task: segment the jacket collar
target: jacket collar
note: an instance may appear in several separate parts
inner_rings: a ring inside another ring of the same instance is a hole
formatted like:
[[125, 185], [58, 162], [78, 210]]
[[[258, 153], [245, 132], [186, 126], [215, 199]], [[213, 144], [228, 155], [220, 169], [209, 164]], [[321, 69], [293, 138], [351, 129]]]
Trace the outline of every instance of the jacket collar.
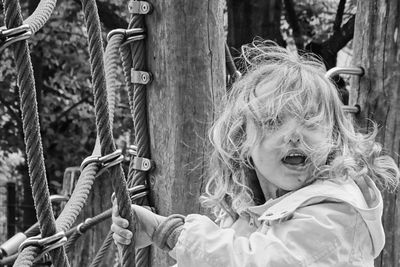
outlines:
[[348, 179], [340, 181], [324, 180], [318, 180], [311, 184], [303, 188], [286, 194], [278, 198], [269, 200], [264, 204], [257, 206], [249, 207], [248, 212], [259, 219], [259, 221], [272, 221], [281, 219], [291, 214], [297, 209], [309, 205], [323, 202], [327, 200], [347, 203], [354, 207], [359, 213], [368, 227], [374, 247], [374, 256], [377, 257], [383, 248], [385, 238], [381, 219], [383, 211], [383, 203], [381, 194], [372, 180], [367, 177], [366, 182], [371, 197], [365, 196], [357, 185], [352, 179]]

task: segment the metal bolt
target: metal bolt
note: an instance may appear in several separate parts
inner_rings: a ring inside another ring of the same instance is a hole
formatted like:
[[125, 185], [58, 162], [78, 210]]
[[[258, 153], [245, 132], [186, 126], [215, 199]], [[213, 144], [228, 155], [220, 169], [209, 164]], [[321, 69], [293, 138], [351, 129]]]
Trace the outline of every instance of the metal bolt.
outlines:
[[142, 3], [141, 8], [143, 13], [145, 13], [149, 12], [149, 10], [150, 8], [148, 3]]
[[147, 83], [149, 79], [148, 74], [144, 73], [143, 73], [141, 77], [143, 82]]

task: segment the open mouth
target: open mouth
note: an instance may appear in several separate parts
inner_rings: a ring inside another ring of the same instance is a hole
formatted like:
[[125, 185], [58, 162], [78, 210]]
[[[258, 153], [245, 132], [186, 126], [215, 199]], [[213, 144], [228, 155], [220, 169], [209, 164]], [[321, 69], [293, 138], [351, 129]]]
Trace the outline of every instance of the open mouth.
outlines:
[[295, 166], [305, 166], [307, 158], [307, 157], [303, 152], [299, 151], [289, 151], [281, 160], [283, 163], [288, 165]]

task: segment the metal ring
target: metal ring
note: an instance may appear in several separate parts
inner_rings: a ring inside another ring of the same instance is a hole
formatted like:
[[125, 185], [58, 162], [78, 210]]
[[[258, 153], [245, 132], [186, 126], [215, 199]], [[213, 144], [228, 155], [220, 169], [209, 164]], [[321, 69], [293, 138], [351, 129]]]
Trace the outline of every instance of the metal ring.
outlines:
[[89, 156], [85, 158], [82, 162], [80, 166], [80, 170], [83, 171], [84, 168], [91, 163], [100, 163], [100, 156], [96, 155], [91, 155], [93, 156]]
[[105, 169], [109, 168], [123, 162], [124, 161], [124, 157], [125, 156], [121, 155], [117, 158], [116, 158], [113, 160], [103, 164], [102, 168]]
[[131, 201], [134, 201], [143, 197], [149, 194], [149, 191], [148, 190], [140, 193], [138, 193], [130, 197]]
[[1, 27], [0, 28], [0, 37], [9, 37], [17, 35], [21, 33], [30, 31], [31, 30], [29, 25], [28, 24], [24, 24], [14, 28], [8, 29], [5, 26]]
[[346, 106], [342, 106], [342, 110], [347, 113], [351, 113], [356, 115], [360, 113], [361, 111], [361, 109], [359, 105], [352, 106], [348, 106], [344, 105]]
[[53, 202], [67, 202], [69, 199], [69, 197], [67, 196], [55, 194], [56, 195], [52, 195], [50, 196], [50, 200], [53, 204]]
[[126, 41], [121, 44], [121, 46], [123, 46], [133, 42], [139, 41], [145, 39], [146, 36], [144, 35], [138, 35], [134, 36], [128, 37]]
[[43, 238], [39, 235], [28, 238], [23, 242], [20, 245], [18, 249], [19, 253], [28, 246], [35, 246], [40, 247], [44, 249], [48, 246], [52, 245], [52, 244], [64, 239], [65, 237], [65, 231], [61, 231], [53, 235]]
[[28, 39], [31, 37], [32, 33], [31, 31], [28, 31], [22, 34], [17, 36], [13, 36], [5, 39], [5, 40], [0, 46], [0, 52], [1, 52], [9, 46], [14, 43]]
[[362, 76], [365, 74], [364, 69], [361, 67], [335, 67], [333, 68], [332, 68], [326, 72], [325, 77], [330, 78], [340, 74], [346, 74]]
[[145, 29], [143, 28], [133, 28], [131, 29], [115, 29], [110, 31], [107, 35], [107, 40], [109, 41], [114, 35], [119, 34], [124, 35], [124, 37], [128, 37], [132, 35], [137, 34], [144, 33], [145, 31]]
[[116, 158], [118, 158], [121, 154], [122, 156], [122, 150], [120, 149], [118, 149], [113, 152], [104, 156], [101, 156], [99, 159], [100, 162], [104, 164], [115, 159]]

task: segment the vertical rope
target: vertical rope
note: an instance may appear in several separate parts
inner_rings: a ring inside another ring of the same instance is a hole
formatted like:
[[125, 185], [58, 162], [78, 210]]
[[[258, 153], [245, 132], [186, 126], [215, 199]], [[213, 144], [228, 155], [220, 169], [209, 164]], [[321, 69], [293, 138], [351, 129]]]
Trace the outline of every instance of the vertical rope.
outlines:
[[[27, 41], [16, 43], [13, 47], [14, 56], [16, 63], [18, 73], [17, 78], [17, 82], [19, 86], [20, 106], [22, 113], [23, 127], [26, 150], [33, 197], [37, 213], [38, 220], [40, 224], [41, 233], [43, 237], [54, 235], [57, 231], [53, 212], [51, 206], [44, 163], [43, 151], [41, 139], [38, 112], [37, 108], [36, 93], [32, 66]], [[3, 0], [5, 15], [5, 23], [8, 29], [16, 27], [21, 25], [23, 21], [20, 6], [18, 0]], [[15, 265], [18, 266], [32, 266], [32, 262], [39, 251], [38, 248], [31, 247], [27, 247], [20, 255], [17, 259]], [[58, 248], [49, 252], [56, 266], [69, 266], [64, 249]]]
[[[82, 0], [84, 14], [88, 33], [89, 49], [93, 87], [95, 99], [95, 104], [96, 124], [101, 146], [101, 154], [105, 155], [115, 151], [115, 145], [113, 141], [110, 126], [110, 118], [108, 110], [105, 76], [103, 57], [103, 47], [100, 29], [100, 23], [97, 11], [97, 6], [95, 0]], [[119, 209], [119, 214], [124, 218], [128, 220], [130, 226], [130, 230], [135, 234], [135, 223], [130, 200], [123, 171], [120, 165], [110, 168], [110, 174], [113, 186], [116, 196]], [[134, 242], [127, 246], [122, 246], [122, 258], [123, 266], [135, 266], [135, 255]]]

